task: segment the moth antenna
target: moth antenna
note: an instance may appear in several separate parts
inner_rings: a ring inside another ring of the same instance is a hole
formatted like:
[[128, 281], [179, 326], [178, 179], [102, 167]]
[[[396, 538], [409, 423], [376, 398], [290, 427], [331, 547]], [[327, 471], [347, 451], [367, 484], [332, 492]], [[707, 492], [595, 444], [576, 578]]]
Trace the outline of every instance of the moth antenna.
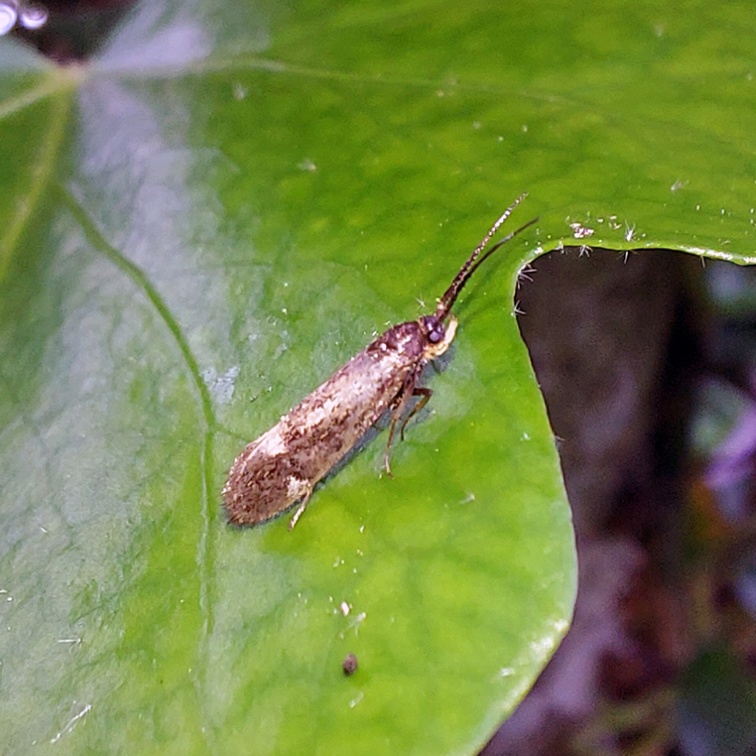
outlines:
[[532, 225], [538, 222], [539, 217], [535, 217], [514, 230], [489, 249], [475, 263], [468, 271], [467, 280], [472, 276], [485, 260], [514, 237]]
[[482, 258], [478, 259], [480, 254], [486, 247], [499, 229], [509, 217], [513, 211], [527, 196], [526, 192], [517, 197], [514, 201], [496, 221], [463, 265], [437, 304], [436, 317], [442, 320], [446, 318], [460, 293], [477, 268], [493, 253], [513, 237], [537, 221], [537, 217], [509, 234], [490, 249]]

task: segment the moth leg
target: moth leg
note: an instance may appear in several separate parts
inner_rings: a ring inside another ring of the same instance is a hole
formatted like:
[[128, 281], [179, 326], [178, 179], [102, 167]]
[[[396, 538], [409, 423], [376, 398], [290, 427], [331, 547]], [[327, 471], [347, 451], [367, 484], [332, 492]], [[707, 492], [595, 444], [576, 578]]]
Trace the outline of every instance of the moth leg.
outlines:
[[400, 430], [400, 437], [403, 442], [404, 439], [404, 432], [407, 425], [411, 418], [423, 408], [429, 401], [433, 393], [432, 389], [425, 387], [415, 387], [412, 392], [412, 396], [422, 396], [422, 398], [418, 401], [407, 415], [402, 423]]
[[[397, 423], [403, 414], [410, 400], [416, 391], [421, 391], [416, 388], [415, 383], [417, 379], [418, 372], [412, 371], [407, 377], [402, 388], [396, 398], [394, 404], [388, 438], [384, 458], [384, 467], [387, 474], [392, 477], [390, 466], [390, 451], [394, 436]], [[399, 434], [403, 437], [403, 430], [405, 423], [403, 423]]]
[[307, 489], [299, 505], [293, 515], [289, 523], [288, 528], [291, 532], [304, 512], [312, 492], [312, 486], [308, 485]]
[[384, 454], [384, 469], [389, 477], [393, 477], [390, 467], [390, 451], [395, 431], [396, 424], [399, 418], [396, 413], [392, 413], [392, 416], [387, 443]]

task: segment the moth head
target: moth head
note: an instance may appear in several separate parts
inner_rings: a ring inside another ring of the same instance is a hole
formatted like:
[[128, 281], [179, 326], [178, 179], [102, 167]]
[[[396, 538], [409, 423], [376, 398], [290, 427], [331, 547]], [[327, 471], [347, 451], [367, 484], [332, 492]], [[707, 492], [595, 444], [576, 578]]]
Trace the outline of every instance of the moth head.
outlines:
[[426, 336], [425, 355], [426, 359], [432, 359], [445, 353], [455, 337], [458, 320], [454, 317], [450, 315], [446, 323], [441, 319], [433, 315], [422, 317], [420, 322]]

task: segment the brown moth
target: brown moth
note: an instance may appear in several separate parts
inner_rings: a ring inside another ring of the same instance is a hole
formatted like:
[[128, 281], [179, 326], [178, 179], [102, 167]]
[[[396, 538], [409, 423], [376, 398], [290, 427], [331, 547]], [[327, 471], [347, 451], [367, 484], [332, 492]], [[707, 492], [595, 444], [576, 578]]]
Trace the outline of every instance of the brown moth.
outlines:
[[415, 395], [421, 398], [404, 419], [400, 431], [402, 438], [407, 421], [430, 400], [432, 389], [416, 385], [425, 364], [446, 352], [455, 336], [458, 321], [450, 311], [462, 289], [478, 267], [495, 251], [535, 220], [509, 234], [480, 257], [481, 253], [518, 204], [526, 197], [524, 193], [500, 216], [461, 268], [437, 305], [435, 313], [392, 327], [349, 361], [238, 455], [230, 470], [223, 492], [224, 505], [231, 523], [241, 526], [258, 524], [278, 515], [296, 502], [301, 501], [289, 524], [292, 529], [304, 511], [314, 487], [355, 445], [363, 435], [388, 409], [392, 412], [384, 463], [386, 471], [390, 475], [389, 455], [397, 424]]

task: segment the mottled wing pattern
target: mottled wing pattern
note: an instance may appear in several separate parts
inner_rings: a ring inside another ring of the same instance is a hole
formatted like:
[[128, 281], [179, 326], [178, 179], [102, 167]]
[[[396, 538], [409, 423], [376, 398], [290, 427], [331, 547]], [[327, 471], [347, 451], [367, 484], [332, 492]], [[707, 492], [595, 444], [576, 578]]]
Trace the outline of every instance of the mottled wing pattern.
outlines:
[[276, 425], [246, 447], [233, 463], [223, 494], [230, 522], [241, 525], [256, 524], [275, 516], [300, 499], [308, 497], [315, 484], [348, 453], [361, 437], [400, 397], [408, 382], [414, 387], [414, 378], [425, 363], [420, 324], [414, 320], [391, 328], [348, 362], [288, 413]]

